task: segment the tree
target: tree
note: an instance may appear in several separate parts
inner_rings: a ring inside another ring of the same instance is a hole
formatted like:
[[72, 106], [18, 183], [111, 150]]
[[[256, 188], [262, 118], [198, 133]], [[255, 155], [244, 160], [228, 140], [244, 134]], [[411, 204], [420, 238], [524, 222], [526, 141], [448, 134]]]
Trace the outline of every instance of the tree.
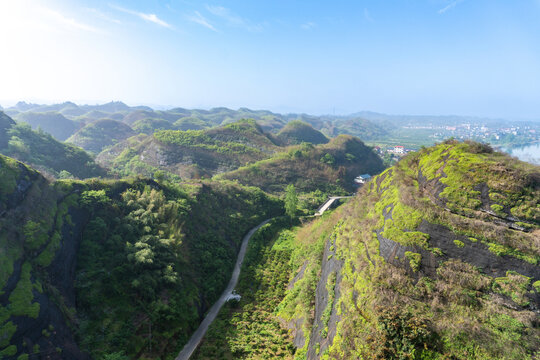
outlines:
[[331, 154], [327, 153], [322, 157], [321, 157], [320, 161], [329, 165], [333, 165], [335, 163], [335, 159]]
[[295, 187], [293, 184], [289, 184], [286, 189], [285, 204], [285, 209], [286, 213], [290, 218], [294, 218], [295, 214], [296, 216], [298, 200]]
[[69, 171], [65, 170], [61, 170], [58, 177], [60, 179], [73, 179], [74, 177]]

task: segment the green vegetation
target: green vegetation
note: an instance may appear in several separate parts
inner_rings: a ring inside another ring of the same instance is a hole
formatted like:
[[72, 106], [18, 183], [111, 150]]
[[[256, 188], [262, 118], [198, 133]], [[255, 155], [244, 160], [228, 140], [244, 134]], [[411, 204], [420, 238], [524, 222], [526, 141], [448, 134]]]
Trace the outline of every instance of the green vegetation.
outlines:
[[421, 255], [421, 254], [408, 251], [406, 251], [404, 255], [409, 261], [409, 264], [411, 268], [414, 272], [416, 272], [420, 269], [422, 256]]
[[530, 284], [530, 278], [522, 275], [514, 271], [507, 271], [506, 276], [504, 277], [496, 278], [493, 284], [494, 291], [500, 293], [509, 297], [516, 303], [521, 306], [525, 306], [529, 304], [529, 300], [526, 295]]
[[[171, 186], [156, 188], [137, 183], [118, 193], [107, 187], [86, 191], [81, 194], [81, 205], [92, 210], [93, 215], [84, 232], [79, 256], [76, 285], [79, 301], [76, 308], [82, 320], [80, 328], [82, 339], [80, 344], [97, 358], [123, 350], [128, 357], [140, 353], [152, 358], [175, 352], [184, 344], [197, 326], [201, 315], [196, 308], [208, 309], [218, 297], [228, 281], [242, 237], [247, 230], [264, 219], [281, 212], [280, 202], [269, 198], [257, 189], [249, 189], [226, 183], [205, 183], [194, 186]], [[139, 319], [135, 324], [130, 321], [134, 316]]]
[[158, 170], [166, 171], [183, 178], [194, 178], [209, 177], [217, 173], [235, 169], [246, 164], [267, 158], [280, 149], [271, 135], [263, 133], [260, 127], [252, 120], [243, 120], [220, 127], [204, 130], [161, 130], [154, 132], [152, 136], [139, 135], [128, 139], [102, 152], [98, 157], [98, 161], [122, 176], [139, 175], [151, 176]]
[[[538, 190], [526, 180], [535, 169], [525, 164], [512, 162], [506, 157], [472, 144], [451, 142], [411, 155], [373, 180], [360, 196], [338, 210], [345, 223], [335, 232], [337, 255], [345, 260], [340, 288], [343, 295], [338, 302], [343, 318], [336, 324], [337, 332], [326, 354], [331, 358], [428, 358], [485, 359], [489, 358], [532, 359], [540, 334], [531, 321], [532, 313], [525, 308], [510, 311], [497, 300], [496, 292], [508, 297], [520, 306], [527, 306], [531, 300], [527, 295], [530, 286], [531, 278], [509, 271], [505, 277], [493, 279], [483, 274], [473, 265], [457, 259], [451, 259], [437, 266], [436, 275], [428, 277], [420, 272], [417, 283], [402, 270], [388, 264], [390, 253], [379, 249], [377, 238], [373, 232], [401, 244], [431, 251], [446, 258], [459, 257], [457, 249], [466, 245], [462, 241], [450, 238], [444, 252], [432, 246], [432, 241], [442, 242], [440, 225], [448, 232], [467, 236], [471, 242], [483, 241], [490, 250], [500, 248], [522, 260], [526, 257], [538, 257], [538, 250], [531, 246], [535, 235], [512, 230], [498, 224], [488, 215], [478, 212], [474, 220], [454, 213], [472, 214], [484, 205], [478, 188], [482, 183], [505, 195], [508, 207], [516, 203], [529, 204], [521, 214], [531, 214], [537, 206]], [[405, 256], [414, 272], [418, 272], [421, 259], [421, 253], [406, 251]], [[420, 227], [427, 237], [411, 237]], [[452, 212], [445, 211], [439, 204], [448, 207]], [[534, 216], [529, 216], [527, 221], [535, 221]], [[528, 268], [524, 260], [523, 269]]]
[[315, 305], [315, 292], [319, 278], [325, 241], [331, 233], [334, 227], [333, 222], [337, 219], [334, 214], [324, 215], [319, 219], [312, 222], [296, 231], [296, 236], [293, 242], [292, 251], [289, 262], [290, 270], [288, 290], [277, 308], [277, 315], [287, 322], [294, 324], [291, 329], [301, 340], [295, 354], [295, 358], [304, 358], [307, 352], [310, 340], [311, 329], [314, 321], [314, 314], [312, 310]]
[[322, 324], [321, 337], [325, 339], [328, 335], [328, 326], [335, 299], [336, 272], [332, 272], [328, 277], [327, 281], [326, 288], [328, 294], [328, 298], [326, 306], [322, 314], [321, 320]]
[[465, 245], [462, 241], [458, 240], [454, 240], [453, 243], [459, 248], [463, 248]]
[[[8, 306], [0, 308], [0, 351], [11, 354], [18, 349], [32, 355], [34, 351], [17, 338], [14, 349], [11, 338], [17, 329], [10, 317], [33, 319], [48, 326], [36, 330], [53, 344], [66, 345], [43, 319], [50, 314], [40, 314], [40, 306], [33, 295], [40, 292], [59, 308], [66, 321], [56, 320], [52, 329], [60, 328], [67, 332], [66, 324], [77, 330], [80, 346], [99, 359], [123, 353], [127, 356], [138, 354], [152, 358], [164, 356], [178, 350], [196, 327], [204, 309], [208, 309], [226, 285], [242, 238], [246, 231], [264, 219], [283, 213], [282, 202], [254, 188], [248, 188], [224, 181], [176, 185], [168, 185], [163, 178], [159, 184], [151, 180], [102, 181], [95, 179], [86, 181], [64, 180], [50, 184], [36, 173], [11, 159], [0, 156], [1, 168], [0, 181], [6, 184], [1, 195], [14, 199], [9, 207], [18, 206], [17, 211], [11, 211], [3, 197], [0, 222], [1, 296], [5, 296]], [[66, 292], [65, 284], [73, 281], [68, 273], [52, 273], [73, 263], [77, 260], [75, 286], [77, 304], [70, 302], [75, 292]], [[22, 179], [30, 185], [23, 196], [12, 198]], [[78, 254], [68, 250], [83, 235]], [[15, 274], [14, 288], [6, 290], [5, 283]], [[57, 258], [60, 249], [63, 258]]]
[[297, 197], [296, 190], [293, 184], [291, 184], [287, 186], [285, 196], [285, 211], [288, 216], [292, 219], [296, 216], [297, 210], [298, 199]]
[[8, 143], [8, 147], [0, 150], [5, 155], [13, 157], [55, 177], [58, 177], [61, 171], [66, 171], [79, 178], [84, 178], [102, 176], [106, 174], [104, 170], [95, 164], [92, 158], [80, 148], [70, 145], [61, 143], [54, 139], [52, 136], [41, 131], [35, 131], [25, 124], [18, 124], [13, 126], [8, 130], [6, 135], [9, 139]]
[[355, 189], [353, 180], [358, 174], [365, 173], [375, 174], [383, 170], [382, 161], [371, 149], [355, 138], [344, 135], [334, 139], [327, 144], [315, 146], [307, 142], [292, 148], [286, 153], [280, 153], [269, 159], [263, 160], [231, 172], [222, 174], [218, 178], [236, 180], [243, 184], [256, 186], [268, 192], [278, 194], [283, 193], [288, 184], [293, 184], [299, 193], [308, 193], [319, 190], [325, 193], [334, 195], [345, 194]]
[[275, 311], [276, 307], [282, 299], [285, 293], [290, 272], [289, 259], [294, 246], [294, 233], [288, 230], [280, 230], [289, 223], [287, 219], [278, 219], [262, 228], [251, 238], [236, 291], [242, 296], [239, 302], [231, 301], [225, 305], [207, 333], [203, 342], [192, 358], [196, 359], [239, 358], [249, 359], [285, 357], [290, 358], [294, 350], [288, 336], [288, 331], [282, 327], [281, 322]]
[[[159, 119], [146, 118], [136, 121], [133, 125], [133, 130], [138, 133], [143, 133], [149, 135], [153, 134], [156, 130], [174, 130], [175, 126], [168, 121], [167, 120]], [[188, 130], [184, 129], [180, 128], [180, 130]]]
[[290, 145], [299, 144], [303, 143], [303, 142], [315, 144], [323, 144], [328, 143], [329, 139], [320, 132], [316, 130], [309, 124], [298, 120], [295, 120], [288, 123], [281, 129], [277, 135], [277, 137], [285, 143]]
[[4, 208], [4, 203], [8, 196], [15, 190], [20, 171], [18, 165], [16, 161], [10, 158], [0, 155], [0, 201], [1, 199], [0, 209]]
[[[302, 218], [305, 224], [290, 229], [292, 218], [318, 206], [328, 195], [353, 191], [352, 179], [361, 173], [375, 174], [382, 170], [382, 160], [358, 139], [342, 135], [321, 146], [303, 143], [285, 148], [279, 144], [301, 140], [290, 133], [310, 125], [294, 121], [278, 137], [264, 132], [254, 120], [238, 121], [228, 109], [158, 112], [141, 109], [127, 114], [124, 108], [118, 116], [147, 134], [136, 135], [102, 152], [101, 157], [123, 175], [146, 174], [154, 179], [76, 180], [81, 170], [65, 167], [49, 168], [52, 174], [65, 179], [50, 184], [36, 172], [10, 158], [0, 156], [0, 299], [7, 305], [0, 308], [0, 357], [24, 358], [35, 352], [56, 352], [76, 358], [70, 351], [78, 345], [95, 359], [172, 358], [183, 346], [228, 282], [243, 235], [261, 220], [285, 214], [261, 228], [251, 239], [237, 289], [242, 299], [226, 303], [194, 358], [306, 358], [315, 355], [321, 358], [404, 359], [535, 359], [540, 338], [536, 313], [540, 283], [538, 278], [540, 218], [538, 168], [511, 159], [482, 144], [452, 140], [409, 155], [362, 187], [357, 196], [339, 209], [316, 219]], [[35, 151], [45, 142], [47, 151], [58, 144], [78, 154], [76, 148], [55, 143], [51, 136], [8, 122], [7, 150], [50, 166], [49, 153]], [[15, 337], [20, 319], [36, 325], [40, 343]], [[178, 178], [200, 177], [223, 173], [212, 181], [182, 182]], [[281, 126], [273, 114], [264, 114], [265, 127]], [[75, 116], [99, 117], [108, 112], [94, 109]], [[71, 330], [76, 336], [77, 345], [59, 337]], [[200, 125], [200, 130], [175, 131], [180, 126]], [[48, 310], [55, 308], [63, 319], [49, 318]], [[302, 117], [319, 128], [327, 125]], [[281, 195], [281, 200], [262, 191]]]
[[[536, 186], [526, 180], [535, 169], [508, 159], [474, 144], [448, 143], [410, 156], [377, 177], [361, 190], [361, 194], [332, 214], [296, 230], [294, 239], [289, 239], [284, 243], [292, 245], [289, 285], [277, 309], [277, 315], [284, 320], [281, 325], [291, 330], [289, 340], [298, 345], [293, 357], [303, 359], [310, 350], [322, 358], [486, 359], [490, 358], [533, 359], [540, 334], [534, 323], [535, 315], [528, 307], [532, 300], [531, 292], [538, 291], [538, 280], [530, 276], [532, 269], [528, 264], [539, 256], [535, 240], [538, 224], [532, 215], [525, 222], [531, 224], [530, 233], [510, 229], [479, 209], [492, 206], [481, 196], [478, 183], [497, 187], [497, 193], [504, 194], [507, 208], [523, 203], [521, 214], [534, 214], [538, 199]], [[262, 353], [250, 347], [249, 339], [260, 336], [255, 330], [239, 337], [236, 331], [247, 318], [243, 314], [235, 318], [235, 310], [229, 310], [232, 315], [222, 319], [219, 331], [225, 333], [223, 343], [215, 342], [219, 332], [208, 334], [205, 344], [214, 344], [214, 352], [200, 352], [201, 358], [222, 357], [277, 357], [275, 352]], [[506, 271], [506, 276], [495, 278], [487, 275], [475, 265], [476, 260], [460, 259], [465, 243], [463, 239], [469, 239], [473, 251], [480, 247], [489, 257], [488, 263], [511, 266], [520, 260], [523, 272]], [[315, 314], [315, 291], [321, 270], [324, 241], [330, 241], [333, 259], [344, 262], [339, 274], [331, 271], [325, 285], [329, 301]], [[511, 173], [513, 179], [524, 179], [519, 185], [500, 177], [493, 181], [487, 174], [474, 170], [491, 159], [503, 167], [496, 173]], [[391, 250], [380, 246], [379, 236], [392, 241], [391, 246], [411, 246], [418, 251], [404, 251], [403, 259], [396, 263]], [[421, 266], [424, 250], [437, 255], [438, 263]], [[236, 344], [242, 351], [237, 353], [219, 352], [220, 344]], [[316, 340], [310, 340], [316, 316], [322, 326]], [[446, 170], [452, 161], [463, 162], [473, 171], [466, 172], [456, 166]], [[510, 260], [487, 251], [499, 248], [516, 259]], [[500, 296], [510, 299], [517, 307], [508, 308]], [[410, 274], [399, 265], [406, 261], [415, 274]], [[334, 309], [340, 317], [336, 323], [329, 317]], [[469, 214], [476, 214], [475, 218], [463, 217], [464, 210]], [[265, 263], [265, 271], [272, 271], [272, 265]], [[249, 324], [265, 321], [251, 318]], [[292, 354], [278, 353], [284, 358]], [[339, 284], [339, 295], [334, 292]]]
[[29, 124], [32, 128], [36, 130], [40, 129], [45, 132], [51, 135], [56, 139], [60, 141], [64, 141], [78, 129], [78, 125], [73, 121], [66, 118], [61, 114], [54, 111], [50, 111], [46, 112], [25, 112], [17, 115], [16, 120], [22, 122]]
[[66, 142], [71, 143], [84, 149], [89, 152], [97, 154], [105, 148], [113, 145], [136, 134], [127, 124], [117, 121], [108, 119], [104, 119], [89, 123], [67, 139]]
[[27, 316], [35, 319], [38, 315], [40, 307], [38, 303], [32, 302], [34, 297], [32, 291], [34, 287], [41, 292], [41, 286], [33, 284], [30, 278], [31, 265], [28, 263], [24, 263], [22, 267], [21, 276], [16, 288], [11, 293], [9, 298], [10, 306], [11, 304], [10, 312], [12, 316]]

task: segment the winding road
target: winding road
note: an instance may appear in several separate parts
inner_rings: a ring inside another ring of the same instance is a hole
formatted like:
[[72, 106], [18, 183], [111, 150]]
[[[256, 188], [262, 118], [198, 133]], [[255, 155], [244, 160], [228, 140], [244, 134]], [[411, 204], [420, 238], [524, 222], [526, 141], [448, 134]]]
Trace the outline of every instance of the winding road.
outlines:
[[271, 219], [267, 219], [252, 229], [244, 236], [237, 259], [229, 284], [215, 304], [211, 307], [206, 316], [198, 328], [194, 333], [188, 342], [174, 360], [188, 360], [202, 340], [209, 326], [214, 320], [222, 307], [231, 295], [238, 282], [241, 266], [247, 250], [247, 246], [250, 239], [255, 232], [264, 225], [268, 223]]

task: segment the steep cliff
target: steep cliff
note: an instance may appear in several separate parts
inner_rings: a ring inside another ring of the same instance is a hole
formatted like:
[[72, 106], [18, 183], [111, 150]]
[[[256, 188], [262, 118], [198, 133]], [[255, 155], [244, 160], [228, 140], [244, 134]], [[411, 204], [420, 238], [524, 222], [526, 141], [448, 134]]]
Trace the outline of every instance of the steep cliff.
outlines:
[[[538, 321], [540, 302], [540, 206], [540, 176], [538, 168], [494, 152], [487, 145], [450, 141], [411, 155], [378, 176], [359, 192], [356, 198], [337, 211], [335, 228], [327, 241], [314, 303], [310, 341], [306, 348], [307, 358], [360, 358], [485, 359], [489, 358], [530, 359], [537, 355], [540, 332]], [[333, 271], [337, 274], [329, 281], [324, 279]]]
[[540, 301], [540, 168], [495, 152], [484, 144], [450, 141], [409, 155], [362, 187], [355, 197], [332, 213], [280, 233], [255, 250], [261, 254], [260, 264], [248, 267], [244, 283], [251, 285], [239, 289], [242, 300], [223, 310], [219, 321], [210, 331], [195, 358], [202, 359], [225, 357], [249, 359], [265, 358], [331, 359], [534, 359], [538, 356]]

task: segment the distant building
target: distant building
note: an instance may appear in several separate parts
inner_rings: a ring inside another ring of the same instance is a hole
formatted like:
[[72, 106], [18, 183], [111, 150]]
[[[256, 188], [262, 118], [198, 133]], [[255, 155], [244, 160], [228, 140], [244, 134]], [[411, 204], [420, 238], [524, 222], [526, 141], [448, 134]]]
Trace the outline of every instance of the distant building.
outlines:
[[370, 180], [371, 179], [371, 175], [367, 174], [357, 176], [354, 180], [354, 182], [358, 184], [363, 184]]
[[404, 154], [405, 152], [404, 147], [402, 146], [395, 146], [393, 152], [396, 154]]

